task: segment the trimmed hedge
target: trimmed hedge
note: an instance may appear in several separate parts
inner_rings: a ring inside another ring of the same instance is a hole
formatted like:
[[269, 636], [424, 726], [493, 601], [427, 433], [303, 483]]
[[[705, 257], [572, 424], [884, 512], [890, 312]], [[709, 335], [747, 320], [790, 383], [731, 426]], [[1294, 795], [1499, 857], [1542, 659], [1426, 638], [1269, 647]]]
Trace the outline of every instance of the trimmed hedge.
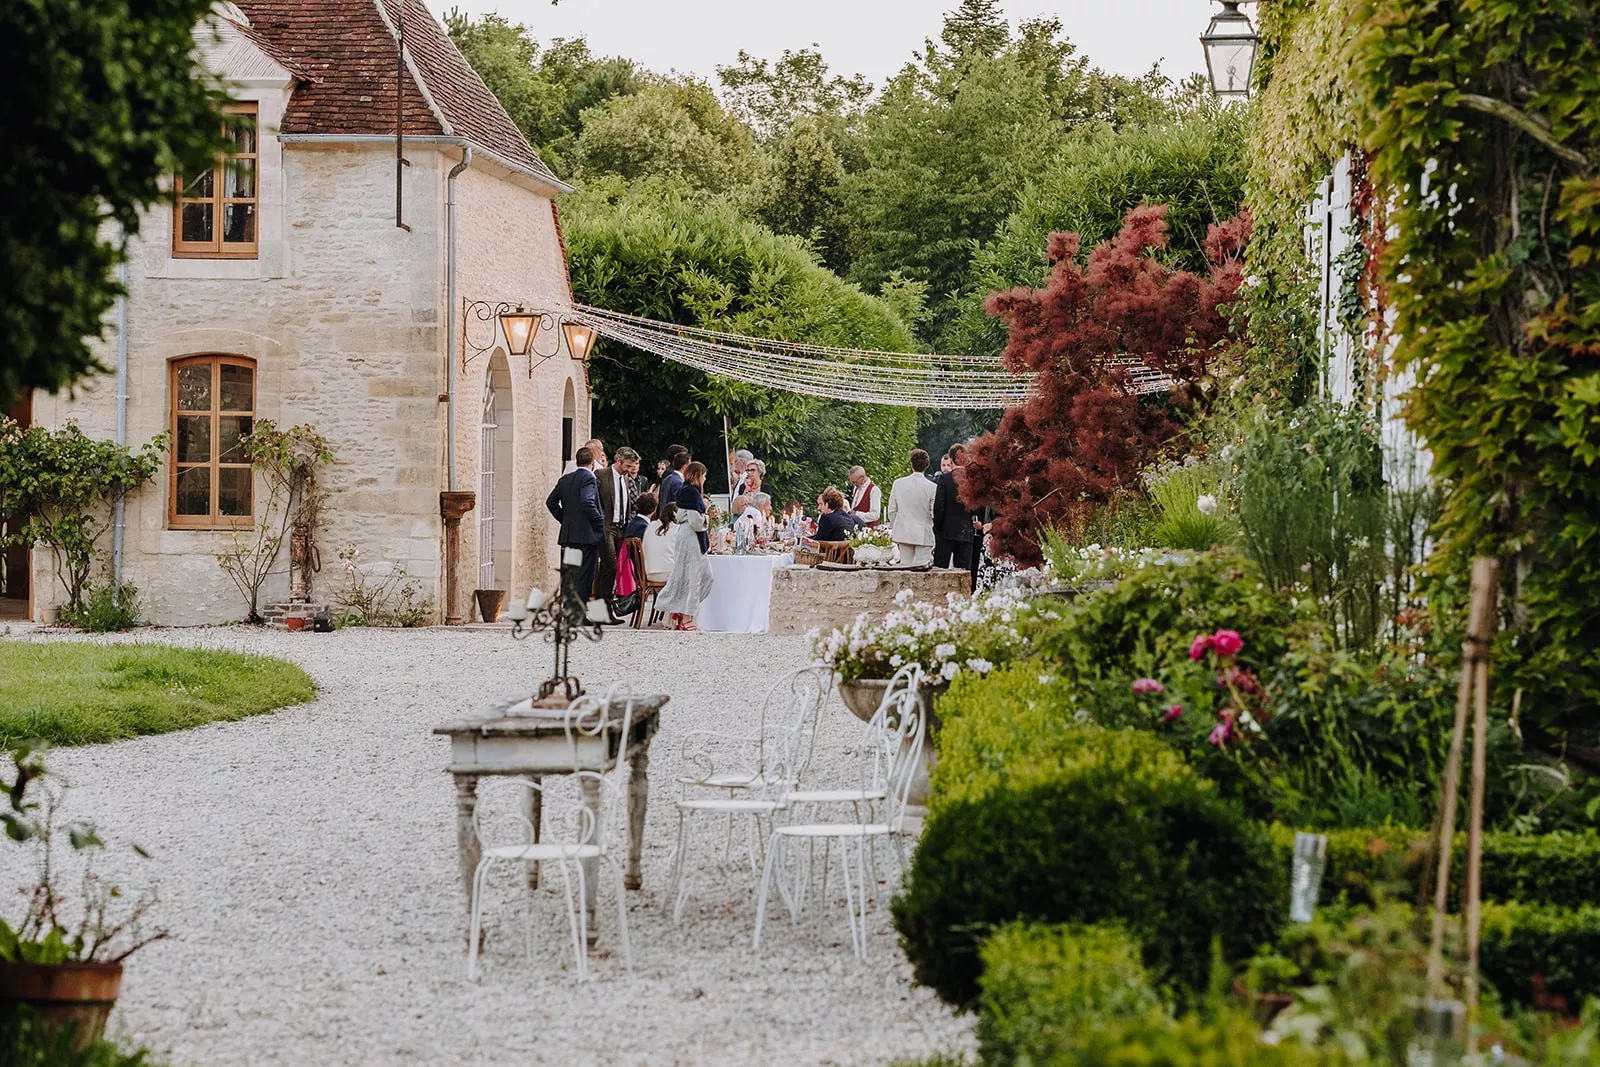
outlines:
[[1013, 924], [997, 931], [983, 943], [980, 1014], [977, 1030], [981, 1058], [986, 1067], [1050, 1063], [1084, 1029], [1112, 1019], [1165, 1017], [1165, 1011], [1140, 960], [1141, 946], [1127, 934], [1113, 928]]
[[1083, 1030], [1076, 1039], [1053, 1050], [1049, 1058], [1033, 1060], [1028, 1067], [1346, 1067], [1356, 1062], [1334, 1047], [1307, 1047], [1291, 1040], [1272, 1045], [1262, 1041], [1260, 1027], [1250, 1017], [1232, 1014], [1211, 1022], [1191, 1014], [1176, 1020], [1115, 1020]]
[[[1567, 833], [1527, 836], [1491, 832], [1484, 837], [1482, 888], [1484, 900], [1579, 907], [1600, 903], [1600, 835]], [[1324, 904], [1344, 899], [1354, 903], [1374, 904], [1380, 886], [1391, 899], [1416, 900], [1419, 880], [1430, 876], [1425, 867], [1428, 834], [1424, 831], [1393, 827], [1328, 832], [1328, 862], [1320, 897]], [[1458, 834], [1453, 846], [1451, 907], [1458, 908], [1465, 866], [1466, 834]], [[1279, 825], [1272, 827], [1273, 839], [1287, 865], [1291, 859], [1294, 830]]]
[[941, 765], [935, 774], [931, 812], [903, 891], [893, 902], [894, 919], [918, 979], [952, 1004], [968, 1004], [978, 995], [979, 942], [996, 927], [1014, 921], [1118, 924], [1144, 944], [1144, 962], [1161, 982], [1173, 982], [1182, 994], [1206, 987], [1215, 941], [1228, 961], [1247, 959], [1280, 928], [1286, 911], [1288, 871], [1265, 828], [1253, 822], [1159, 739], [1146, 734], [1062, 723], [1038, 697], [1050, 684], [1041, 680], [1036, 666], [1017, 665], [980, 684], [954, 687], [942, 701]]
[[[1483, 907], [1479, 965], [1483, 976], [1507, 1001], [1523, 1005], [1562, 1006], [1574, 1013], [1589, 998], [1600, 997], [1600, 907], [1591, 905], [1575, 908], [1521, 904], [1488, 904]], [[1550, 1002], [1550, 997], [1564, 998], [1564, 1006]]]

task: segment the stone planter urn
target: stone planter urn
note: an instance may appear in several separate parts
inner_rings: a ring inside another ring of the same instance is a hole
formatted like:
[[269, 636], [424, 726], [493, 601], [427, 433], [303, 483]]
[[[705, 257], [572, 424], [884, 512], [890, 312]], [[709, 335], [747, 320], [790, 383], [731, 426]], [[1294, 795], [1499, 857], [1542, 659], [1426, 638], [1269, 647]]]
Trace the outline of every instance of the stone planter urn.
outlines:
[[505, 590], [491, 589], [479, 589], [474, 591], [474, 595], [483, 623], [493, 623], [497, 621], [503, 606], [505, 597]]
[[70, 1025], [75, 1027], [70, 1043], [73, 1049], [81, 1051], [102, 1037], [110, 1013], [119, 995], [123, 969], [122, 963], [75, 963], [45, 964], [0, 962], [0, 1007], [26, 1003], [38, 1013], [45, 1031], [52, 1035]]
[[[949, 683], [941, 679], [925, 680], [919, 690], [919, 705], [927, 726], [922, 748], [921, 765], [915, 773], [908, 798], [907, 815], [925, 816], [927, 800], [931, 791], [931, 774], [937, 763], [937, 751], [934, 743], [940, 721], [935, 709], [938, 697], [948, 689]], [[870, 721], [880, 705], [889, 683], [888, 679], [859, 679], [851, 682], [840, 682], [839, 691], [847, 708], [865, 722]]]

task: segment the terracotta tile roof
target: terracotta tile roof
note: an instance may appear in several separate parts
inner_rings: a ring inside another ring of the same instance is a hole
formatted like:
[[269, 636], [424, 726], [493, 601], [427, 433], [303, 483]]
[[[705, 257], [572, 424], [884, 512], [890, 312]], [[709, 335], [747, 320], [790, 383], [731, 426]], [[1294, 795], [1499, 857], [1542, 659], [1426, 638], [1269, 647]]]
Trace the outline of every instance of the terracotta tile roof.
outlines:
[[284, 116], [281, 130], [287, 134], [393, 134], [395, 130], [396, 48], [391, 27], [404, 2], [408, 70], [401, 86], [404, 108], [403, 130], [408, 136], [459, 135], [533, 174], [559, 183], [421, 0], [235, 0], [253, 38], [261, 39], [286, 66], [310, 79], [297, 85]]

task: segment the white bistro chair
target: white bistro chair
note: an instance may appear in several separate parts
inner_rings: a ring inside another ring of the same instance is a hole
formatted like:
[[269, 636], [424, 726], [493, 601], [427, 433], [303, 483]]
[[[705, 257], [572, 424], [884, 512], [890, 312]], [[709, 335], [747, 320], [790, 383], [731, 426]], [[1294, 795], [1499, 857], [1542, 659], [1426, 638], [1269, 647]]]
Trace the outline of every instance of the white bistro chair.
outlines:
[[[913, 673], [910, 685], [890, 689], [869, 726], [869, 741], [862, 755], [861, 784], [856, 797], [846, 799], [855, 819], [820, 822], [796, 821], [774, 827], [768, 846], [758, 900], [753, 947], [759, 950], [769, 890], [776, 869], [779, 873], [779, 890], [788, 903], [792, 918], [798, 919], [802, 897], [798, 887], [791, 893], [783, 884], [781, 869], [787, 848], [791, 843], [839, 842], [840, 868], [853, 949], [858, 958], [867, 958], [867, 912], [868, 852], [880, 839], [896, 837], [904, 831], [905, 808], [920, 760], [926, 725], [920, 706], [916, 682], [921, 678]], [[791, 793], [778, 802], [792, 814]]]
[[[618, 930], [626, 967], [632, 971], [624, 879], [629, 835], [627, 742], [633, 709], [631, 696], [618, 697], [611, 691], [600, 701], [580, 695], [567, 710], [564, 727], [576, 761], [576, 744], [580, 737], [604, 737], [613, 700], [623, 701], [619, 750], [615, 767], [605, 774], [575, 768], [571, 776], [577, 797], [556, 797], [545, 789], [545, 782], [508, 778], [487, 783], [485, 790], [512, 792], [522, 802], [508, 818], [522, 830], [515, 840], [500, 840], [487, 833], [481, 821], [489, 807], [480, 800], [472, 822], [482, 853], [474, 875], [470, 906], [469, 979], [478, 977], [478, 951], [486, 876], [493, 865], [511, 863], [524, 870], [529, 863], [560, 866], [578, 979], [588, 979], [588, 924], [584, 860], [598, 860], [600, 869], [613, 874], [618, 912]], [[541, 841], [528, 811], [549, 812], [549, 831]], [[598, 790], [599, 812], [582, 801], [586, 789]], [[531, 907], [524, 941], [532, 956]]]
[[760, 867], [756, 852], [760, 838], [760, 819], [773, 816], [782, 797], [810, 762], [819, 718], [832, 692], [832, 669], [815, 665], [784, 674], [768, 690], [760, 706], [755, 729], [747, 733], [694, 730], [685, 737], [680, 750], [684, 770], [677, 779], [681, 792], [676, 804], [679, 822], [669, 881], [675, 922], [680, 917], [688, 896], [687, 856], [694, 843], [696, 821], [706, 816], [727, 816], [724, 860], [731, 846], [734, 819], [748, 818], [746, 841], [752, 872]]

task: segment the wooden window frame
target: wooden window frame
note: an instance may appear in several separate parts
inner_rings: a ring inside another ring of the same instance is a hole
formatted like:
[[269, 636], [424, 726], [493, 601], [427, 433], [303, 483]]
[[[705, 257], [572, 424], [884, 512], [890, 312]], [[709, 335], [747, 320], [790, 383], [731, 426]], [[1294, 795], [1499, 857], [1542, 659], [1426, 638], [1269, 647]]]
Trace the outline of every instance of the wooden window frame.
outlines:
[[[168, 366], [170, 401], [169, 431], [171, 438], [169, 446], [168, 525], [172, 529], [221, 530], [249, 529], [255, 525], [253, 465], [249, 463], [223, 463], [220, 459], [223, 445], [220, 436], [220, 418], [225, 417], [249, 417], [254, 427], [259, 394], [259, 376], [256, 361], [245, 357], [225, 355], [199, 355], [171, 361]], [[207, 463], [179, 463], [179, 415], [190, 416], [210, 415], [211, 420], [210, 457]], [[181, 471], [204, 466], [209, 470], [209, 489], [210, 511], [207, 515], [178, 514], [178, 482]], [[228, 516], [219, 513], [219, 492], [220, 470], [225, 469], [249, 469], [250, 515]], [[211, 405], [209, 411], [182, 409], [180, 405], [179, 375], [182, 368], [208, 364], [211, 369]], [[221, 368], [228, 365], [243, 367], [250, 371], [252, 404], [249, 410], [221, 410]]]
[[[260, 199], [260, 126], [258, 104], [251, 102], [226, 104], [222, 109], [224, 115], [250, 115], [255, 121], [254, 151], [220, 159], [212, 170], [212, 196], [208, 198], [185, 197], [186, 184], [181, 174], [175, 174], [172, 237], [173, 258], [258, 259], [262, 217]], [[254, 209], [253, 239], [249, 242], [224, 242], [223, 237], [226, 206], [249, 203]], [[212, 241], [186, 241], [182, 239], [184, 205], [205, 203], [212, 204]], [[250, 160], [252, 166], [254, 195], [250, 197], [229, 197], [225, 196], [228, 165], [231, 160]], [[225, 132], [227, 125], [225, 119], [221, 125]]]

